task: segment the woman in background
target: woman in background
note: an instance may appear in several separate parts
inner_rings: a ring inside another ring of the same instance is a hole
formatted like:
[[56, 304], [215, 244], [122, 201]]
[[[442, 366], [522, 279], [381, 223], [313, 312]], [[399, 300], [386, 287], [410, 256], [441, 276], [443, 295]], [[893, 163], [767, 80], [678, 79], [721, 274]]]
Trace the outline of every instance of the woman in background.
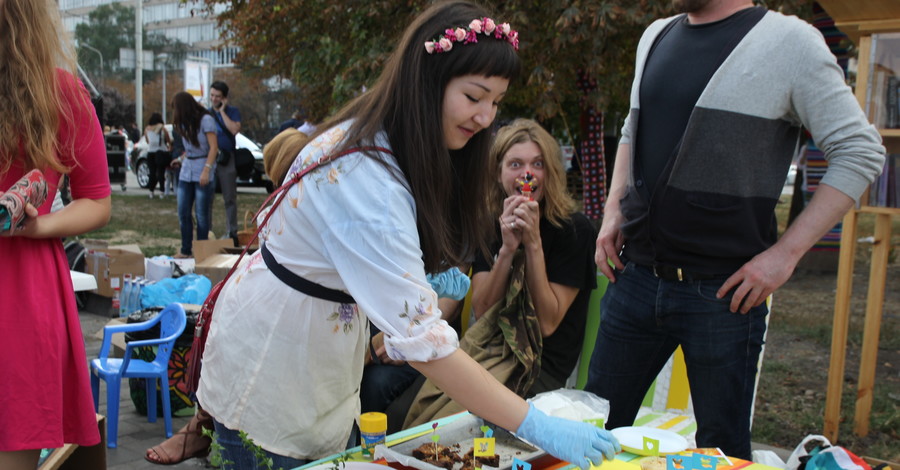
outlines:
[[[96, 113], [83, 86], [77, 81], [74, 52], [60, 21], [57, 2], [53, 0], [0, 0], [0, 115], [7, 117], [0, 122], [0, 192], [6, 191], [31, 170], [41, 170], [49, 190], [46, 200], [37, 207], [27, 203], [22, 221], [0, 235], [0, 356], [2, 360], [0, 390], [0, 467], [5, 470], [35, 470], [42, 448], [61, 448], [66, 442], [90, 447], [100, 441], [91, 392], [88, 367], [75, 297], [61, 238], [82, 234], [105, 226], [110, 216], [110, 189], [104, 139]], [[49, 212], [62, 175], [68, 175], [72, 202], [56, 212]]]
[[161, 193], [161, 199], [165, 193], [166, 175], [166, 170], [172, 160], [171, 147], [172, 140], [165, 128], [165, 124], [160, 113], [153, 113], [150, 118], [148, 125], [145, 129], [143, 139], [148, 144], [147, 153], [147, 159], [149, 170], [149, 180], [148, 187], [150, 192], [149, 197], [153, 199], [155, 189], [158, 182]]
[[182, 139], [184, 152], [179, 178], [177, 205], [182, 239], [180, 252], [173, 257], [178, 258], [192, 258], [193, 224], [192, 210], [196, 211], [197, 229], [197, 240], [207, 240], [211, 223], [211, 211], [214, 186], [214, 170], [218, 149], [215, 119], [188, 92], [177, 92], [173, 99], [174, 117], [174, 125]]

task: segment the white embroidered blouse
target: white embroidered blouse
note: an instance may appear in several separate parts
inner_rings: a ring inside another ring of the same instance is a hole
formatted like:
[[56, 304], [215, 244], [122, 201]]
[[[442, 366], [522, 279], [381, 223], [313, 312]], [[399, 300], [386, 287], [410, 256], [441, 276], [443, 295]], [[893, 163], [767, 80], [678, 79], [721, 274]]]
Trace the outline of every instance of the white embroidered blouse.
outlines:
[[[415, 206], [409, 190], [383, 164], [355, 152], [311, 172], [291, 189], [264, 229], [265, 244], [280, 264], [310, 281], [351, 294], [357, 305], [342, 304], [313, 298], [290, 288], [270, 273], [258, 252], [237, 270], [220, 294], [211, 324], [198, 394], [201, 405], [228, 428], [243, 430], [265, 450], [296, 458], [317, 459], [344, 449], [359, 408], [358, 392], [369, 338], [366, 317], [385, 332], [387, 353], [394, 359], [425, 361], [446, 357], [459, 347], [456, 332], [441, 318], [436, 296], [426, 279], [417, 230]], [[347, 123], [323, 134], [304, 148], [289, 171], [288, 177], [327, 153], [343, 138]], [[392, 169], [400, 174], [391, 155], [385, 155]], [[388, 148], [387, 140], [382, 134], [376, 144]]]

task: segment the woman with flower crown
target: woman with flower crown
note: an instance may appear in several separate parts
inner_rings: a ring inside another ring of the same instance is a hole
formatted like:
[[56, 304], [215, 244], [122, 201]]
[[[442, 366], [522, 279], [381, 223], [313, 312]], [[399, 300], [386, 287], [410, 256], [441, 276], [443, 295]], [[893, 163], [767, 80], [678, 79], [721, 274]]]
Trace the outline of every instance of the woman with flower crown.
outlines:
[[[556, 456], [585, 468], [612, 457], [619, 446], [609, 433], [591, 425], [547, 416], [500, 384], [459, 348], [457, 334], [441, 317], [436, 296], [425, 277], [470, 258], [490, 238], [491, 216], [484, 202], [488, 188], [490, 127], [510, 82], [519, 73], [518, 35], [509, 25], [495, 20], [480, 6], [465, 0], [452, 0], [430, 6], [409, 25], [376, 84], [322, 125], [293, 163], [288, 177], [329, 156], [344, 155], [321, 165], [291, 187], [265, 227], [262, 248], [239, 267], [223, 287], [212, 316], [197, 396], [202, 407], [212, 415], [225, 460], [234, 462], [234, 468], [257, 468], [256, 455], [244, 446], [239, 433], [244, 433], [264, 450], [275, 466], [290, 468], [343, 450], [359, 411], [358, 389], [368, 346], [368, 320], [385, 333], [385, 346], [391, 359], [405, 359], [471, 412], [517, 434]], [[285, 282], [299, 278], [318, 287], [296, 290]]]

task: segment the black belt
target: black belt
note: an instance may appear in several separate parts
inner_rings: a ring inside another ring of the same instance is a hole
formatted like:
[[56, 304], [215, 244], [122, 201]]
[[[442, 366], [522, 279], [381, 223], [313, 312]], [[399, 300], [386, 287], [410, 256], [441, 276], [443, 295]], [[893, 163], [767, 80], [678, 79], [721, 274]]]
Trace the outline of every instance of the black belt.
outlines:
[[677, 267], [662, 265], [657, 265], [655, 266], [647, 266], [657, 278], [670, 281], [693, 281], [717, 279], [723, 279], [729, 276], [718, 274], [720, 275], [701, 273]]
[[344, 292], [326, 287], [308, 280], [292, 272], [278, 262], [267, 248], [265, 244], [261, 244], [260, 250], [264, 261], [267, 267], [277, 278], [290, 287], [298, 291], [320, 299], [346, 304], [356, 304], [355, 300], [348, 294]]

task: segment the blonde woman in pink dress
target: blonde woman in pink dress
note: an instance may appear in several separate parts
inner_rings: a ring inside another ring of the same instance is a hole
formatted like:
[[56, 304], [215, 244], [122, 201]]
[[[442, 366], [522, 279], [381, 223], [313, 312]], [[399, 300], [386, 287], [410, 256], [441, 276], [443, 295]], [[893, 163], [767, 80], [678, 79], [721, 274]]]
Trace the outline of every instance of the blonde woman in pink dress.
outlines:
[[[88, 232], [104, 226], [110, 218], [110, 189], [103, 134], [87, 93], [75, 76], [74, 53], [59, 19], [57, 2], [51, 0], [0, 0], [0, 116], [0, 191], [5, 191], [34, 168], [43, 172], [49, 191], [44, 204], [25, 206], [25, 219], [0, 235], [0, 360], [0, 404], [0, 468], [5, 470], [36, 469], [41, 448], [55, 448], [67, 443], [89, 446], [100, 442], [91, 394], [84, 344], [72, 283], [61, 238]], [[62, 175], [68, 174], [73, 201], [65, 208], [51, 214], [50, 209]]]

